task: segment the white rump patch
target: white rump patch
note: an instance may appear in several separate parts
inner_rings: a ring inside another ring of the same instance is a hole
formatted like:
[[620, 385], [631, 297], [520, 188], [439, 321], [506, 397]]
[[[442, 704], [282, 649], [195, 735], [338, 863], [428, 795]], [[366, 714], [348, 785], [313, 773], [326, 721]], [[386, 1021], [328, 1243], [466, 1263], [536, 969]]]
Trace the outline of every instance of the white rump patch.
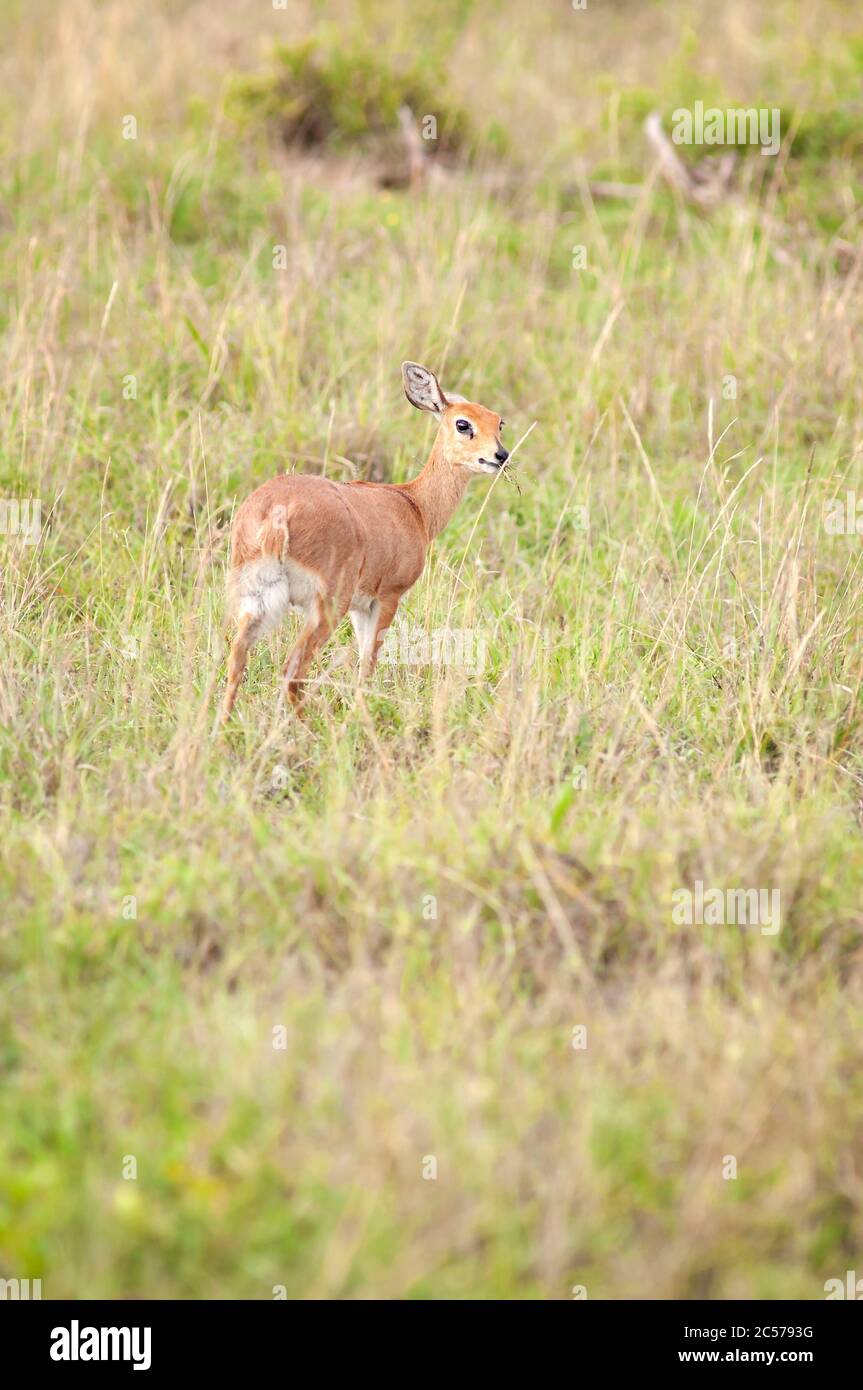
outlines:
[[259, 627], [256, 636], [263, 636], [275, 629], [290, 609], [300, 610], [308, 620], [316, 610], [321, 590], [321, 582], [314, 573], [287, 556], [284, 561], [271, 557], [264, 557], [246, 563], [229, 576], [229, 606], [235, 618], [251, 617]]

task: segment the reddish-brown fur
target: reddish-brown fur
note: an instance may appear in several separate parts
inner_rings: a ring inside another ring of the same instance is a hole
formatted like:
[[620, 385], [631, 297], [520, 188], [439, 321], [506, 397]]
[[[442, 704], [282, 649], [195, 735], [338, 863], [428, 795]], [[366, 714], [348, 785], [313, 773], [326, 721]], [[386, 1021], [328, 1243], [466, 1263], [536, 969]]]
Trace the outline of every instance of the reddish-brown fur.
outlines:
[[[414, 364], [404, 364], [405, 390], [412, 403], [435, 414], [441, 423], [428, 460], [418, 477], [405, 484], [355, 482], [341, 483], [310, 475], [281, 475], [263, 484], [240, 505], [233, 526], [229, 586], [239, 625], [230, 656], [223, 717], [230, 715], [250, 646], [277, 622], [288, 604], [305, 610], [306, 624], [284, 668], [284, 692], [295, 703], [314, 654], [349, 610], [360, 642], [361, 671], [372, 672], [383, 635], [395, 616], [399, 600], [421, 575], [429, 542], [446, 526], [474, 472], [496, 472], [507, 457], [500, 443], [501, 417], [479, 405], [445, 397], [432, 373]], [[468, 422], [473, 433], [470, 439], [456, 427], [456, 421]]]

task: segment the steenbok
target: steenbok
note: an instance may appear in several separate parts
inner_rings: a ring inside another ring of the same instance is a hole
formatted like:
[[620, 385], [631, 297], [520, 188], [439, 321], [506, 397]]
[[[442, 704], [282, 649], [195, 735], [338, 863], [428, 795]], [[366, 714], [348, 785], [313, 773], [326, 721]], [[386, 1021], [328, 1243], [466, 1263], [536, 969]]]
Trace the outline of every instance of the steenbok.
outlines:
[[402, 366], [405, 394], [414, 407], [435, 414], [440, 424], [428, 461], [418, 476], [408, 483], [335, 482], [319, 476], [283, 475], [264, 483], [241, 504], [233, 524], [228, 606], [238, 625], [230, 655], [222, 718], [230, 716], [251, 646], [275, 628], [290, 608], [301, 610], [306, 623], [284, 666], [284, 694], [296, 705], [311, 660], [348, 611], [358, 642], [361, 674], [368, 675], [374, 669], [383, 635], [392, 622], [401, 598], [420, 576], [429, 544], [447, 524], [474, 473], [497, 474], [510, 456], [499, 440], [504, 421], [491, 410], [444, 393], [432, 371], [409, 361]]

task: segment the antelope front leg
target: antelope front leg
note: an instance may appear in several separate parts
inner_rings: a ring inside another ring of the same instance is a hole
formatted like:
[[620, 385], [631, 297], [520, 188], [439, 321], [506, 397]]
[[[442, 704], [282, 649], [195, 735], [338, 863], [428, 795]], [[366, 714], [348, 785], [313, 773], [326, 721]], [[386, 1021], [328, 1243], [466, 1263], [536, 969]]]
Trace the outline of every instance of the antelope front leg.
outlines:
[[368, 616], [362, 633], [357, 630], [360, 652], [360, 682], [364, 681], [371, 677], [377, 664], [383, 639], [395, 616], [401, 595], [378, 600], [376, 606]]

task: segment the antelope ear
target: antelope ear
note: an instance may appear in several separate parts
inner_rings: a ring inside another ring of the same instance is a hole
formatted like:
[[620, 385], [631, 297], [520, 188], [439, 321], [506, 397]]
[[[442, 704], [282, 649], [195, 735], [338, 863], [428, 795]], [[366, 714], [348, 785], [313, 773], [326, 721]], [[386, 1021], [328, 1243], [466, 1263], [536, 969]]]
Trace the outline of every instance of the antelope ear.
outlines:
[[405, 361], [402, 365], [403, 382], [406, 396], [412, 405], [421, 410], [426, 410], [438, 415], [442, 414], [448, 403], [436, 377], [431, 371], [416, 363]]

